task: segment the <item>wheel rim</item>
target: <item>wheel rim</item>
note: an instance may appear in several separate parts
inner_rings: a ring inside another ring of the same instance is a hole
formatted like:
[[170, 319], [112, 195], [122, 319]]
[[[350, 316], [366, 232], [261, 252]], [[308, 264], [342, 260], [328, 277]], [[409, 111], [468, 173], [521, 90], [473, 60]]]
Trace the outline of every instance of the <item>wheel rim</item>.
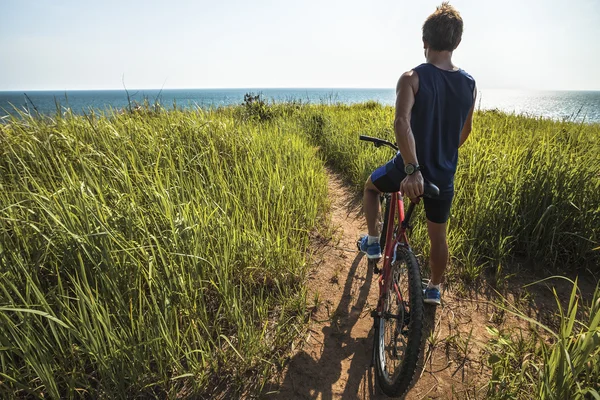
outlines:
[[407, 344], [407, 336], [410, 312], [408, 300], [408, 281], [407, 270], [403, 262], [397, 262], [392, 265], [392, 270], [390, 274], [390, 279], [381, 317], [379, 319], [378, 339], [379, 367], [385, 381], [390, 385], [394, 383], [396, 378], [400, 372]]

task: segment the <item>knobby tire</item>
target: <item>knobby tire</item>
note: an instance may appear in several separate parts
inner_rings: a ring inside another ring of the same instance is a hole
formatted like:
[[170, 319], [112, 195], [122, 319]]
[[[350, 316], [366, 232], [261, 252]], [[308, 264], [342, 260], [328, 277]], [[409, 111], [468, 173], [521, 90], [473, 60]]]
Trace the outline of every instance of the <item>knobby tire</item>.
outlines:
[[[396, 250], [396, 260], [391, 266], [390, 277], [387, 288], [388, 298], [392, 295], [397, 296], [393, 285], [394, 281], [393, 277], [396, 273], [401, 275], [400, 285], [399, 289], [404, 295], [408, 294], [409, 301], [410, 318], [406, 326], [402, 320], [402, 330], [406, 329], [405, 334], [399, 333], [407, 339], [403, 354], [399, 357], [398, 371], [389, 380], [382, 364], [386, 361], [381, 357], [389, 357], [388, 353], [384, 355], [386, 343], [385, 332], [386, 324], [394, 324], [393, 320], [398, 321], [403, 318], [399, 311], [395, 314], [396, 318], [384, 318], [390, 311], [390, 301], [385, 302], [382, 314], [375, 321], [375, 361], [378, 382], [381, 389], [386, 395], [393, 397], [403, 397], [411, 386], [417, 367], [421, 352], [424, 311], [422, 286], [420, 269], [416, 258], [410, 249], [399, 245]], [[386, 204], [386, 210], [385, 214], [387, 217], [389, 204]], [[397, 325], [393, 330], [397, 332]], [[395, 338], [394, 343], [399, 342]], [[385, 230], [381, 235], [385, 235]]]

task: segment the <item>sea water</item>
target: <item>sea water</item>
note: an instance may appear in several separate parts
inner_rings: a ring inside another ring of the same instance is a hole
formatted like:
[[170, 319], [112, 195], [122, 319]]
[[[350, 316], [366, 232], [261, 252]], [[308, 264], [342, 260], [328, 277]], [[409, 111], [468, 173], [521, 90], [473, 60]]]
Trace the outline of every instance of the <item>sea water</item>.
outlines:
[[[246, 93], [261, 94], [265, 100], [280, 102], [295, 101], [304, 103], [347, 104], [375, 101], [385, 105], [394, 105], [395, 93], [393, 89], [354, 89], [342, 88], [292, 89], [192, 89], [138, 90], [88, 90], [66, 91], [8, 91], [0, 92], [0, 117], [12, 113], [17, 109], [49, 115], [69, 109], [76, 113], [125, 109], [130, 104], [142, 103], [146, 100], [152, 104], [157, 101], [167, 108], [174, 106], [189, 108], [213, 108], [241, 104]], [[600, 91], [531, 91], [480, 89], [476, 103], [476, 109], [496, 109], [510, 113], [538, 116], [559, 120], [600, 123]]]

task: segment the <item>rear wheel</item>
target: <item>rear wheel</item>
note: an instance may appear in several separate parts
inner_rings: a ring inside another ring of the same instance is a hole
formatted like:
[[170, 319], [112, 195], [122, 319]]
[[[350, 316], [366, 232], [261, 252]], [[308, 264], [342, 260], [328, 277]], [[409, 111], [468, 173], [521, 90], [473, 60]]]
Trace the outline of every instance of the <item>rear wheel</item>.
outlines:
[[375, 352], [375, 361], [378, 381], [382, 390], [386, 395], [394, 397], [401, 396], [409, 389], [415, 373], [420, 353], [423, 323], [423, 315], [424, 309], [420, 270], [416, 259], [412, 251], [405, 247], [398, 246], [396, 250], [396, 260], [391, 264], [390, 277], [386, 283], [386, 294], [381, 315], [376, 319]]

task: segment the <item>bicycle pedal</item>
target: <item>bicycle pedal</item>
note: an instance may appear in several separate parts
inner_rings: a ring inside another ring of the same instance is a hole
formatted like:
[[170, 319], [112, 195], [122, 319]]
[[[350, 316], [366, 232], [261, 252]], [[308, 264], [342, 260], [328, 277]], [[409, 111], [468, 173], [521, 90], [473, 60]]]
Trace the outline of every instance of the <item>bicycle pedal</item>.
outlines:
[[376, 318], [376, 317], [380, 317], [380, 313], [376, 310], [372, 310], [371, 313], [371, 317]]

